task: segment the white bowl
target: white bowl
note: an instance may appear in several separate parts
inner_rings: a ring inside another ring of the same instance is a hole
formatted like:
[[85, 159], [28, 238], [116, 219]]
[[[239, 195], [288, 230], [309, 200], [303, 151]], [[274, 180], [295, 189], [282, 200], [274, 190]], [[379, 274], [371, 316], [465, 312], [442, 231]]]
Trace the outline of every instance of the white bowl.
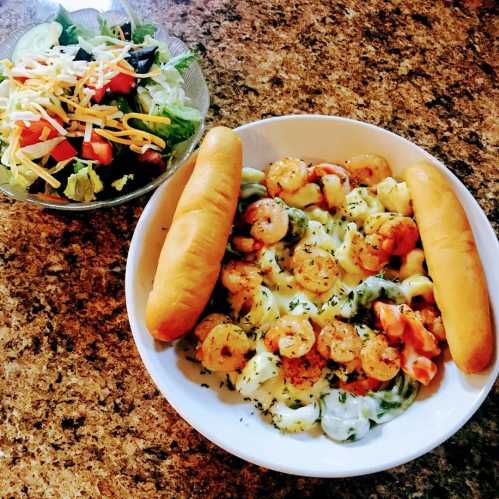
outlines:
[[[138, 223], [131, 243], [126, 272], [126, 301], [132, 331], [140, 354], [148, 371], [161, 392], [182, 417], [211, 441], [235, 455], [264, 467], [292, 474], [319, 477], [342, 477], [368, 474], [403, 464], [429, 451], [447, 439], [464, 425], [484, 400], [496, 379], [499, 369], [497, 357], [489, 369], [478, 375], [464, 375], [447, 356], [434, 383], [421, 391], [416, 402], [403, 414], [389, 423], [375, 427], [364, 439], [354, 443], [338, 444], [319, 434], [283, 434], [265, 421], [251, 404], [243, 402], [237, 394], [218, 387], [209, 377], [199, 375], [199, 368], [184, 358], [181, 349], [156, 343], [146, 330], [144, 318], [145, 304], [152, 282], [159, 253], [177, 201], [183, 185], [190, 174], [191, 167], [185, 167], [158, 189], [147, 205]], [[469, 192], [444, 165], [414, 144], [388, 131], [365, 123], [338, 117], [301, 115], [267, 119], [242, 126], [236, 130], [244, 144], [244, 165], [260, 168], [277, 159], [287, 155], [309, 159], [344, 160], [357, 153], [370, 152], [385, 156], [397, 176], [410, 164], [421, 159], [428, 160], [448, 177], [465, 209], [474, 233], [487, 278], [495, 323], [499, 317], [499, 290], [498, 241], [485, 215]], [[214, 388], [206, 389], [200, 383], [208, 383]]]

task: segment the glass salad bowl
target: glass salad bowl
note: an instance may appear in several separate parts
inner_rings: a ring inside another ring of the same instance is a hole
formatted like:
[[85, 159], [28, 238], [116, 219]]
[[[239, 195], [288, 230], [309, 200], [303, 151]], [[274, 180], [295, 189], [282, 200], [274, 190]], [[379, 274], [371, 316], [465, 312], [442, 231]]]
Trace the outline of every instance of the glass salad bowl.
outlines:
[[[115, 197], [87, 202], [60, 202], [42, 199], [18, 186], [0, 180], [0, 192], [19, 201], [29, 202], [43, 207], [71, 211], [81, 211], [113, 206], [124, 203], [142, 195], [154, 189], [174, 174], [186, 161], [197, 146], [204, 131], [204, 121], [209, 105], [209, 95], [207, 86], [200, 67], [195, 60], [181, 73], [185, 83], [184, 90], [190, 101], [190, 105], [198, 110], [201, 115], [200, 123], [195, 133], [187, 140], [174, 147], [166, 169], [161, 175], [155, 178], [147, 184], [125, 194], [116, 193]], [[71, 18], [78, 24], [86, 28], [96, 31], [98, 30], [98, 16], [103, 17], [111, 25], [121, 24], [130, 20], [125, 12], [115, 11], [100, 12], [94, 9], [82, 9], [70, 12]], [[165, 43], [172, 57], [177, 56], [188, 51], [188, 47], [179, 39], [169, 35], [158, 25], [154, 38]], [[20, 37], [39, 22], [30, 25], [10, 38], [4, 41], [0, 47], [0, 59], [10, 57]], [[52, 21], [55, 16], [51, 16], [47, 21]]]

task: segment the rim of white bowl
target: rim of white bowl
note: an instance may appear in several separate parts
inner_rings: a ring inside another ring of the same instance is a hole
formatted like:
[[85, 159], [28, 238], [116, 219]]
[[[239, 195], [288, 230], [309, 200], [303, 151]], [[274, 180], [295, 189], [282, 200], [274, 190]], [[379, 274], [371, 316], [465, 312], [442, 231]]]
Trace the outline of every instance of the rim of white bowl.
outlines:
[[[379, 465], [365, 466], [350, 472], [305, 472], [298, 466], [283, 466], [269, 461], [263, 456], [256, 457], [234, 446], [223, 439], [223, 434], [205, 427], [183, 409], [176, 399], [175, 395], [167, 394], [159, 377], [149, 370], [146, 360], [147, 354], [144, 346], [138, 339], [138, 322], [135, 318], [134, 304], [130, 298], [135, 278], [133, 271], [134, 262], [139, 255], [141, 235], [147, 226], [148, 217], [155, 208], [155, 200], [160, 194], [161, 186], [152, 196], [140, 217], [134, 232], [131, 242], [127, 260], [125, 282], [126, 304], [131, 328], [135, 343], [145, 367], [153, 381], [167, 401], [183, 419], [197, 431], [216, 445], [228, 452], [250, 463], [276, 471], [292, 475], [322, 478], [343, 478], [367, 475], [387, 470], [407, 463], [424, 455], [443, 443], [463, 427], [475, 413], [482, 404], [492, 388], [499, 373], [499, 361], [489, 374], [489, 378], [482, 388], [480, 395], [469, 409], [466, 415], [450, 426], [446, 432], [437, 438], [433, 439], [421, 448], [408, 454], [402, 458], [397, 458]], [[464, 194], [473, 202], [475, 209], [479, 211], [481, 220], [487, 227], [496, 242], [496, 246], [499, 254], [499, 242], [489, 221], [479, 204], [460, 180], [441, 162], [416, 144], [388, 130], [365, 122], [343, 117], [315, 114], [300, 114], [273, 117], [248, 123], [234, 129], [237, 132], [265, 123], [292, 120], [312, 119], [353, 123], [392, 135], [412, 146], [418, 148], [429, 161], [445, 171], [459, 186], [460, 191], [464, 189]]]

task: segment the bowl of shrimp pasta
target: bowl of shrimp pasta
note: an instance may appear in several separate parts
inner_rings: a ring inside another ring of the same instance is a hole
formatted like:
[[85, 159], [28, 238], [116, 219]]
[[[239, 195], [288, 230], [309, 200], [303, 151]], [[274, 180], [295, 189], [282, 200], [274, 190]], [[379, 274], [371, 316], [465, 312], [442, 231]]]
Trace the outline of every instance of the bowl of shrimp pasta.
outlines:
[[126, 276], [126, 298], [132, 332], [144, 364], [163, 395], [186, 421], [217, 445], [246, 460], [271, 469], [304, 476], [329, 477], [357, 476], [383, 470], [412, 460], [434, 448], [462, 427], [484, 400], [496, 379], [499, 367], [496, 357], [488, 368], [477, 374], [465, 374], [457, 368], [448, 351], [445, 327], [436, 300], [408, 183], [404, 179], [404, 169], [421, 160], [432, 164], [450, 183], [467, 215], [485, 271], [493, 318], [499, 313], [499, 268], [494, 263], [498, 249], [497, 239], [482, 210], [464, 186], [439, 161], [414, 144], [386, 130], [362, 122], [331, 116], [302, 115], [270, 118], [236, 128], [242, 143], [243, 166], [237, 207], [218, 279], [207, 305], [191, 333], [172, 343], [159, 343], [146, 331], [145, 310], [161, 248], [178, 200], [192, 170], [192, 164], [181, 169], [152, 196], [139, 221], [131, 243]]

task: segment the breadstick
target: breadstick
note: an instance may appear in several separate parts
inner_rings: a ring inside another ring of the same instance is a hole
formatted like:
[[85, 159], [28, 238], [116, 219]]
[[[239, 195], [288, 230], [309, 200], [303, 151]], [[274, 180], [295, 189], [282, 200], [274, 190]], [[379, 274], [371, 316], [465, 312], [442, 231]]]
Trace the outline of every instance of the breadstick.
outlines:
[[216, 127], [207, 134], [200, 147], [194, 170], [179, 200], [170, 229], [166, 237], [160, 256], [152, 290], [149, 296], [146, 308], [146, 322], [149, 332], [158, 339], [166, 341], [175, 339], [187, 333], [193, 328], [209, 299], [217, 280], [236, 209], [240, 185], [242, 165], [242, 150], [240, 140], [236, 133], [226, 127]]
[[493, 346], [493, 341], [486, 281], [471, 229], [463, 209], [446, 178], [431, 164], [421, 162], [407, 169], [405, 175], [411, 193], [414, 211], [420, 232], [429, 272], [434, 284], [435, 299], [441, 313], [451, 354], [457, 366], [466, 373], [476, 373], [487, 367], [491, 359]]

